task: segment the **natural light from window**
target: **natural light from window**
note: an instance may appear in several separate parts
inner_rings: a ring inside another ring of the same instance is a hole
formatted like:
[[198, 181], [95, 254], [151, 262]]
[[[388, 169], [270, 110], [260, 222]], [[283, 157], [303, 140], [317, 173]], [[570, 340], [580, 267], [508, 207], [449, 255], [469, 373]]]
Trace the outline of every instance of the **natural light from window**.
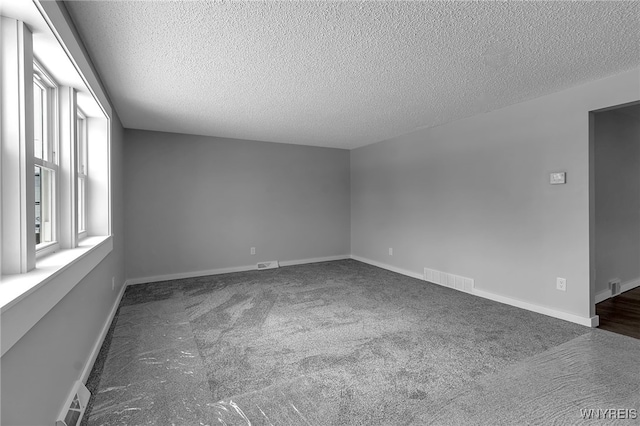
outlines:
[[[0, 0], [1, 24], [0, 50], [2, 107], [0, 111], [0, 154], [2, 190], [0, 196], [0, 313], [3, 326], [0, 345], [2, 355], [49, 311], [113, 250], [113, 239], [111, 232], [111, 151], [110, 146], [112, 110], [104, 93], [80, 46], [72, 38], [63, 43], [59, 32], [52, 31], [51, 16], [64, 27], [65, 20], [61, 9], [53, 3], [25, 0]], [[48, 16], [45, 9], [54, 15]]]

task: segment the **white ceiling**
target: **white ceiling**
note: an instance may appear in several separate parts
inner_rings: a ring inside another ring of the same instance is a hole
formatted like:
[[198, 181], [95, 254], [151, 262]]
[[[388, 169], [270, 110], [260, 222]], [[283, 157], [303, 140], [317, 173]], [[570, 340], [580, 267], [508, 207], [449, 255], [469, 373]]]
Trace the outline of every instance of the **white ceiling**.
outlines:
[[354, 148], [501, 107], [640, 66], [640, 2], [274, 2], [186, 1], [164, 2], [136, 1], [74, 1], [65, 3], [109, 91], [116, 110], [125, 127], [183, 133], [344, 148]]

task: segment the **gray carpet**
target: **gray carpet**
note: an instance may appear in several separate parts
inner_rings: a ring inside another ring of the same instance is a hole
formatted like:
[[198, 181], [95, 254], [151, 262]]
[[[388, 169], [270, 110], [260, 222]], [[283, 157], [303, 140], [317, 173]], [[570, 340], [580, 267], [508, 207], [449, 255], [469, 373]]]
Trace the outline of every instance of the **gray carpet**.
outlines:
[[474, 424], [493, 425], [511, 425], [523, 423], [541, 425], [568, 425], [582, 422], [581, 410], [623, 410], [614, 414], [609, 412], [600, 419], [584, 420], [588, 423], [598, 420], [602, 424], [640, 424], [639, 410], [640, 406], [640, 340], [596, 329], [584, 335], [514, 365], [496, 374], [481, 378], [469, 391], [442, 407], [430, 419], [429, 424], [448, 425]]
[[[538, 395], [529, 386], [530, 381], [563, 408], [566, 418], [580, 421], [579, 404], [598, 404], [598, 399], [580, 400], [591, 382], [600, 387], [605, 382], [589, 381], [593, 370], [584, 370], [579, 389], [572, 389], [577, 376], [567, 375], [561, 399], [545, 388], [543, 378], [564, 371], [567, 357], [579, 357], [585, 346], [621, 347], [620, 363], [606, 371], [605, 384], [615, 390], [631, 360], [637, 361], [640, 342], [608, 333], [600, 340], [587, 328], [508, 306], [348, 260], [132, 286], [127, 289], [111, 334], [89, 380], [95, 388], [86, 425], [145, 424], [208, 425], [221, 424], [302, 425], [495, 424], [491, 409], [509, 410], [518, 423], [537, 423], [524, 402], [509, 404], [514, 395]], [[638, 391], [622, 379], [621, 391]], [[619, 403], [632, 404], [633, 400], [623, 399]]]

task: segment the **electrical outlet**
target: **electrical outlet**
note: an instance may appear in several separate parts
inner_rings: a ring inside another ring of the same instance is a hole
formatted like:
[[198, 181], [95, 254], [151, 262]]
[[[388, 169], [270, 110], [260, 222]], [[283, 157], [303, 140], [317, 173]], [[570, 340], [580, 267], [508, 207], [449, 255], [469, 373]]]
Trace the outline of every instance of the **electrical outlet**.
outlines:
[[115, 288], [115, 277], [112, 277], [112, 292]]
[[566, 291], [566, 279], [564, 278], [557, 277], [556, 286], [557, 290], [564, 291]]
[[250, 253], [251, 255], [255, 255], [256, 253], [256, 249], [255, 247], [251, 247], [250, 249]]
[[389, 256], [393, 256], [393, 248], [389, 248]]

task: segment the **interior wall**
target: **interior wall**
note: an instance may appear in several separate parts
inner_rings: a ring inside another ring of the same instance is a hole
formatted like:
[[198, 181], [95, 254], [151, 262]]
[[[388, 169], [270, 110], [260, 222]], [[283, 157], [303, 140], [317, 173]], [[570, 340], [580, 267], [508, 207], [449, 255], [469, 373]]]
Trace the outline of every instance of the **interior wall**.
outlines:
[[595, 217], [596, 294], [609, 290], [608, 284], [609, 280], [619, 278], [623, 284], [640, 280], [640, 119], [626, 114], [619, 109], [594, 114], [595, 148]]
[[[1, 424], [12, 425], [47, 425], [55, 423], [56, 417], [75, 381], [79, 379], [85, 365], [124, 284], [124, 225], [123, 202], [123, 129], [115, 114], [111, 128], [111, 153], [113, 251], [10, 349], [1, 357], [1, 383], [2, 393]], [[115, 277], [116, 288], [111, 290], [112, 277]]]
[[[259, 261], [277, 260], [282, 261], [348, 255], [350, 248], [350, 216], [349, 151], [345, 150], [136, 130], [125, 130], [125, 166], [126, 182], [125, 197], [127, 278], [133, 279], [255, 265]], [[250, 247], [256, 247], [256, 255], [250, 255]]]
[[[640, 70], [635, 69], [624, 73], [494, 111], [356, 149], [351, 152], [351, 242], [353, 255], [418, 274], [426, 267], [475, 279], [476, 289], [585, 318], [592, 316], [589, 265], [589, 111], [640, 99]], [[567, 172], [567, 184], [549, 185], [550, 172]], [[556, 290], [556, 277], [567, 278], [566, 292]], [[393, 247], [393, 257], [387, 253]]]

